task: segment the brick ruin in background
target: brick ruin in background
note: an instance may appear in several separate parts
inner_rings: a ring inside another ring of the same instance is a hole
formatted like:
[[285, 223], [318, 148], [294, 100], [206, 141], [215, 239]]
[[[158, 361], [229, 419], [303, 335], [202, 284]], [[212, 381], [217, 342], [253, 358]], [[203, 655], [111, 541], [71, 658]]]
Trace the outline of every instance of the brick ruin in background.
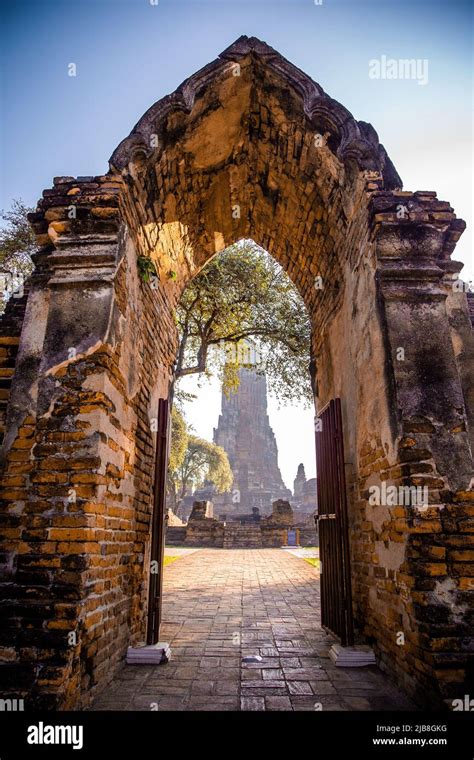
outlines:
[[223, 547], [224, 543], [224, 534], [225, 528], [224, 523], [214, 517], [212, 502], [205, 501], [195, 501], [185, 531], [185, 543], [189, 546], [202, 546]]
[[[278, 548], [288, 545], [289, 531], [294, 531], [296, 543], [300, 540], [300, 528], [296, 524], [292, 508], [288, 501], [279, 499], [272, 503], [271, 513], [257, 521], [249, 521], [241, 523], [235, 521], [225, 522], [214, 517], [214, 509], [211, 501], [195, 501], [187, 524], [185, 528], [179, 527], [179, 540], [172, 542], [189, 546], [223, 548]], [[314, 544], [315, 532], [303, 526], [301, 532], [307, 534]]]
[[[1, 332], [2, 361], [10, 372], [2, 487], [2, 696], [25, 697], [27, 707], [83, 707], [110, 681], [128, 646], [143, 641], [145, 630], [155, 436], [150, 421], [156, 418], [158, 398], [167, 396], [178, 343], [172, 312], [185, 285], [214, 255], [240, 238], [250, 238], [272, 254], [291, 277], [311, 314], [314, 393], [317, 411], [331, 398], [341, 397], [346, 459], [354, 620], [360, 639], [373, 643], [379, 664], [419, 701], [435, 705], [472, 689], [472, 616], [474, 504], [472, 490], [472, 335], [465, 291], [452, 285], [462, 266], [450, 258], [465, 225], [433, 192], [406, 192], [372, 126], [356, 119], [301, 71], [259, 40], [243, 37], [148, 111], [110, 159], [110, 172], [100, 177], [57, 177], [31, 218], [39, 242], [21, 326], [15, 320]], [[426, 485], [430, 491], [428, 507], [370, 505], [369, 488], [386, 480], [395, 485]], [[141, 256], [155, 261], [158, 279], [143, 283], [136, 263]], [[397, 644], [398, 632], [404, 632], [404, 646]]]

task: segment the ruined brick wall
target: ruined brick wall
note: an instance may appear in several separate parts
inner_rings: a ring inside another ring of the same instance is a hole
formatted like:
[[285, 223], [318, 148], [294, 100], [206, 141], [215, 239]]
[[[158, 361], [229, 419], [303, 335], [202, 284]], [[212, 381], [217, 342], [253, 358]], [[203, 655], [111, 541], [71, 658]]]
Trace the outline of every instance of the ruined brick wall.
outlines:
[[[354, 244], [346, 250], [345, 290], [341, 307], [317, 338], [320, 347], [317, 365], [317, 408], [336, 395], [342, 399], [355, 624], [359, 635], [374, 644], [379, 664], [421, 702], [436, 704], [465, 692], [470, 674], [470, 645], [472, 570], [472, 457], [470, 449], [469, 398], [472, 394], [472, 339], [465, 302], [453, 290], [453, 277], [461, 266], [449, 258], [464, 227], [447, 202], [438, 201], [435, 193], [372, 190], [368, 195], [369, 222], [356, 224]], [[370, 486], [390, 485], [428, 489], [427, 507], [384, 503], [369, 504]]]
[[47, 191], [33, 220], [40, 247], [26, 311], [9, 412], [2, 483], [3, 513], [3, 583], [10, 599], [5, 608], [2, 648], [13, 690], [27, 695], [28, 704], [69, 707], [88, 703], [97, 684], [106, 685], [129, 642], [143, 640], [146, 607], [151, 491], [154, 461], [153, 420], [157, 416], [158, 396], [168, 394], [169, 371], [176, 347], [175, 327], [165, 298], [138, 277], [135, 251], [124, 227], [119, 233], [117, 199], [121, 184], [108, 177], [84, 179], [58, 178], [52, 191]]
[[[421, 702], [436, 704], [464, 692], [471, 678], [469, 632], [472, 619], [468, 592], [472, 587], [472, 492], [468, 492], [472, 475], [472, 457], [469, 445], [469, 424], [463, 378], [453, 349], [452, 328], [449, 318], [449, 303], [453, 293], [453, 276], [461, 266], [449, 258], [464, 228], [463, 220], [457, 220], [448, 203], [438, 201], [435, 193], [374, 192], [370, 208], [377, 256], [379, 315], [386, 336], [386, 377], [388, 406], [384, 425], [360, 432], [358, 447], [359, 464], [353, 544], [358, 616], [362, 631], [371, 638], [376, 630], [376, 647], [380, 663], [387, 671], [397, 673], [399, 682]], [[388, 485], [426, 488], [427, 499], [421, 504], [384, 504], [370, 506], [368, 487], [384, 482]], [[472, 334], [464, 333], [463, 347], [457, 353], [472, 352]]]

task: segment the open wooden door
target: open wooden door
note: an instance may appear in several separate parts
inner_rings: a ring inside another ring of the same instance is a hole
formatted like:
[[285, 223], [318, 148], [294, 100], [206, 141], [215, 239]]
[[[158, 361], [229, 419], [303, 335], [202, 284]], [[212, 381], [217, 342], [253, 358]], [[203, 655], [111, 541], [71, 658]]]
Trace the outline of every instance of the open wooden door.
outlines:
[[154, 489], [154, 500], [152, 520], [152, 531], [150, 565], [151, 569], [149, 587], [147, 638], [147, 645], [156, 644], [159, 640], [161, 617], [163, 577], [165, 535], [166, 501], [166, 484], [169, 450], [170, 424], [170, 404], [169, 399], [159, 399], [155, 466]]
[[321, 568], [321, 620], [323, 628], [337, 637], [343, 646], [351, 646], [354, 642], [349, 543], [342, 424], [340, 398], [329, 402], [318, 415], [320, 422], [316, 427], [316, 445], [319, 541]]

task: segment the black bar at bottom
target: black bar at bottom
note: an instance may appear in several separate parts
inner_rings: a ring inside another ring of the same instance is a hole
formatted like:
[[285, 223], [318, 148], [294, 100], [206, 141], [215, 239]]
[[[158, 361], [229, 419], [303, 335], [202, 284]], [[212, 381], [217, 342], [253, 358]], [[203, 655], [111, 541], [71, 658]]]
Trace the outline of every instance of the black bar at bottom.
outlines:
[[[48, 713], [0, 712], [0, 759], [7, 760], [26, 757], [49, 758], [112, 758], [117, 759], [135, 757], [140, 749], [153, 746], [157, 756], [171, 746], [178, 748], [180, 757], [188, 749], [195, 755], [196, 749], [205, 748], [222, 752], [220, 738], [226, 729], [232, 738], [232, 750], [247, 750], [251, 742], [265, 748], [265, 758], [271, 758], [273, 752], [280, 757], [287, 748], [293, 752], [299, 736], [313, 736], [320, 755], [323, 750], [331, 751], [332, 756], [386, 758], [473, 760], [474, 712], [428, 712], [318, 712], [213, 712], [212, 697], [208, 697], [210, 712], [170, 712], [155, 710], [140, 712], [74, 712]], [[76, 752], [72, 743], [49, 743], [50, 738], [76, 738]], [[209, 746], [210, 736], [216, 737]]]

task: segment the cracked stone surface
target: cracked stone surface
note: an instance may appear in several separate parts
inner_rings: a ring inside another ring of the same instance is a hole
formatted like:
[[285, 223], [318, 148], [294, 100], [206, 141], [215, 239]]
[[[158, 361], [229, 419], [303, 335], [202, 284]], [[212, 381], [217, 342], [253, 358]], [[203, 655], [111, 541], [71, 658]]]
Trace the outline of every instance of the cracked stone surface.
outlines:
[[[320, 602], [317, 570], [302, 559], [278, 549], [248, 550], [203, 549], [181, 558], [165, 568], [163, 618], [161, 639], [171, 642], [172, 661], [162, 666], [124, 666], [93, 706], [93, 710], [240, 710], [251, 711], [274, 710], [395, 710], [413, 709], [413, 703], [377, 668], [336, 668], [328, 657], [329, 649], [334, 640], [320, 628]], [[254, 655], [262, 657], [258, 662], [242, 662], [243, 658]]]

